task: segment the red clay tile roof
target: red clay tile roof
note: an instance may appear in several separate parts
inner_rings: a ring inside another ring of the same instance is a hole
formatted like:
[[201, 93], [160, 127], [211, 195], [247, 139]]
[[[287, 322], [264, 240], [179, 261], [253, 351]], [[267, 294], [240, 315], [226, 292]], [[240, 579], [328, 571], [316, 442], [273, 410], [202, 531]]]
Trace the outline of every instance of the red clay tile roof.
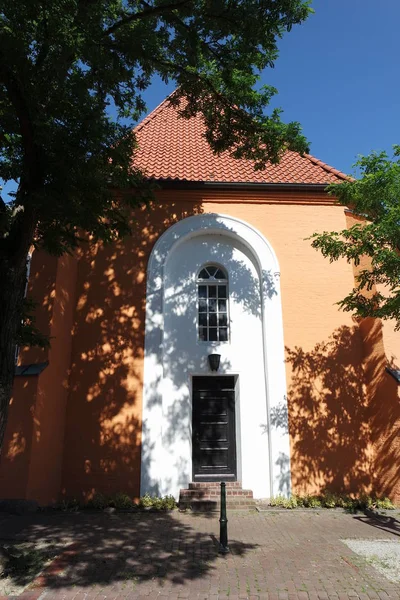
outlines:
[[235, 183], [275, 183], [298, 184], [318, 184], [339, 183], [348, 177], [344, 174], [310, 155], [301, 156], [293, 151], [287, 151], [278, 165], [267, 165], [266, 169], [261, 171], [254, 170], [252, 161], [244, 159], [235, 159], [226, 152], [215, 156], [204, 137], [205, 125], [200, 115], [190, 119], [179, 118], [177, 111], [167, 98], [135, 128], [139, 148], [135, 153], [134, 162], [149, 178], [188, 181], [224, 182]]

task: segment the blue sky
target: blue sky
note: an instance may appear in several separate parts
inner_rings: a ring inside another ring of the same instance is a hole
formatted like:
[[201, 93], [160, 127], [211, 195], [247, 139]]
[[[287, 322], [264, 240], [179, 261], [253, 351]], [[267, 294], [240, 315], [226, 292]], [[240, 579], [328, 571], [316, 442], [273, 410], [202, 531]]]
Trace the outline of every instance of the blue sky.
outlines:
[[391, 152], [392, 144], [400, 142], [400, 119], [399, 39], [400, 5], [399, 0], [385, 0], [381, 2], [370, 0], [314, 0], [313, 5], [315, 13], [302, 25], [295, 28], [282, 39], [280, 46], [280, 56], [273, 71], [265, 73], [264, 77], [279, 89], [278, 103], [285, 111], [285, 116], [290, 120], [298, 120], [311, 144], [311, 153], [335, 167], [350, 174], [356, 155], [384, 149]]
[[[262, 75], [262, 82], [276, 86], [279, 93], [273, 103], [284, 110], [282, 119], [299, 121], [310, 143], [312, 155], [347, 173], [352, 173], [352, 166], [358, 154], [367, 154], [374, 150], [386, 150], [390, 152], [393, 144], [400, 143], [400, 112], [399, 43], [400, 0], [385, 0], [379, 4], [374, 0], [314, 0], [313, 5], [315, 12], [305, 23], [292, 29], [280, 42], [280, 54], [274, 69], [269, 69]], [[175, 88], [173, 83], [167, 86], [157, 80], [144, 94], [149, 112], [154, 108]]]

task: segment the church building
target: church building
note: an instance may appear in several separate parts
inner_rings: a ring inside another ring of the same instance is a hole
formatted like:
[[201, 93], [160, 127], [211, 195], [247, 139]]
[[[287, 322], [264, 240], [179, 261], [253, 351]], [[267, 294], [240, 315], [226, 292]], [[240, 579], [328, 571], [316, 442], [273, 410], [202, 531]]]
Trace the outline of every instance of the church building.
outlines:
[[309, 238], [315, 232], [342, 230], [358, 218], [326, 192], [327, 184], [344, 182], [347, 176], [312, 156], [287, 152], [279, 164], [256, 172], [251, 161], [213, 153], [205, 140], [203, 118], [182, 119], [167, 99], [136, 127], [138, 150], [133, 160], [157, 185], [154, 202], [132, 214], [132, 235], [113, 244], [82, 245], [74, 256], [52, 257], [37, 250], [31, 257], [28, 293], [38, 304], [37, 324], [51, 339], [50, 350], [21, 349], [0, 467], [0, 498], [36, 499], [42, 506], [73, 497], [85, 503], [98, 491], [109, 496], [123, 491], [135, 499], [146, 494], [179, 496], [191, 486], [226, 481], [239, 490], [249, 490], [254, 498], [322, 492], [375, 493], [400, 502], [400, 406], [397, 380], [390, 369], [399, 366], [400, 342], [392, 324], [369, 319], [357, 320], [336, 305], [353, 288], [358, 271], [344, 260], [331, 264], [312, 248]]

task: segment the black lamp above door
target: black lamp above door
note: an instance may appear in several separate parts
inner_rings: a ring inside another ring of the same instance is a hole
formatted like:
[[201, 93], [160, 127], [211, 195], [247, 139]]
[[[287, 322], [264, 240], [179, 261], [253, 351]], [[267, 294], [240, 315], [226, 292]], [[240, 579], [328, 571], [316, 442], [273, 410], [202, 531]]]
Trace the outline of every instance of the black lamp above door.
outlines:
[[221, 355], [217, 354], [211, 354], [209, 355], [208, 356], [208, 360], [211, 371], [218, 371], [220, 365], [220, 361]]

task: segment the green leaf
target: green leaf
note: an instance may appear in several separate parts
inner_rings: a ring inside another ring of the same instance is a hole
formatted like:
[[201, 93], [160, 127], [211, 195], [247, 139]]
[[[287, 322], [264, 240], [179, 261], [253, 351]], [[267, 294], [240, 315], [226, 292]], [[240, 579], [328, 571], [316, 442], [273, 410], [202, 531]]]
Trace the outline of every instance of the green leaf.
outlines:
[[[385, 152], [373, 153], [368, 156], [360, 156], [355, 165], [358, 172], [358, 178], [329, 186], [329, 193], [335, 196], [340, 203], [350, 208], [352, 212], [362, 218], [362, 222], [342, 231], [317, 233], [311, 236], [311, 244], [332, 262], [342, 258], [357, 266], [363, 257], [370, 259], [370, 268], [361, 270], [357, 275], [355, 288], [338, 304], [345, 310], [353, 313], [359, 317], [375, 317], [383, 319], [395, 319], [396, 328], [400, 330], [400, 158], [400, 146], [395, 145], [392, 159]], [[377, 291], [377, 285], [382, 286], [384, 291]]]

